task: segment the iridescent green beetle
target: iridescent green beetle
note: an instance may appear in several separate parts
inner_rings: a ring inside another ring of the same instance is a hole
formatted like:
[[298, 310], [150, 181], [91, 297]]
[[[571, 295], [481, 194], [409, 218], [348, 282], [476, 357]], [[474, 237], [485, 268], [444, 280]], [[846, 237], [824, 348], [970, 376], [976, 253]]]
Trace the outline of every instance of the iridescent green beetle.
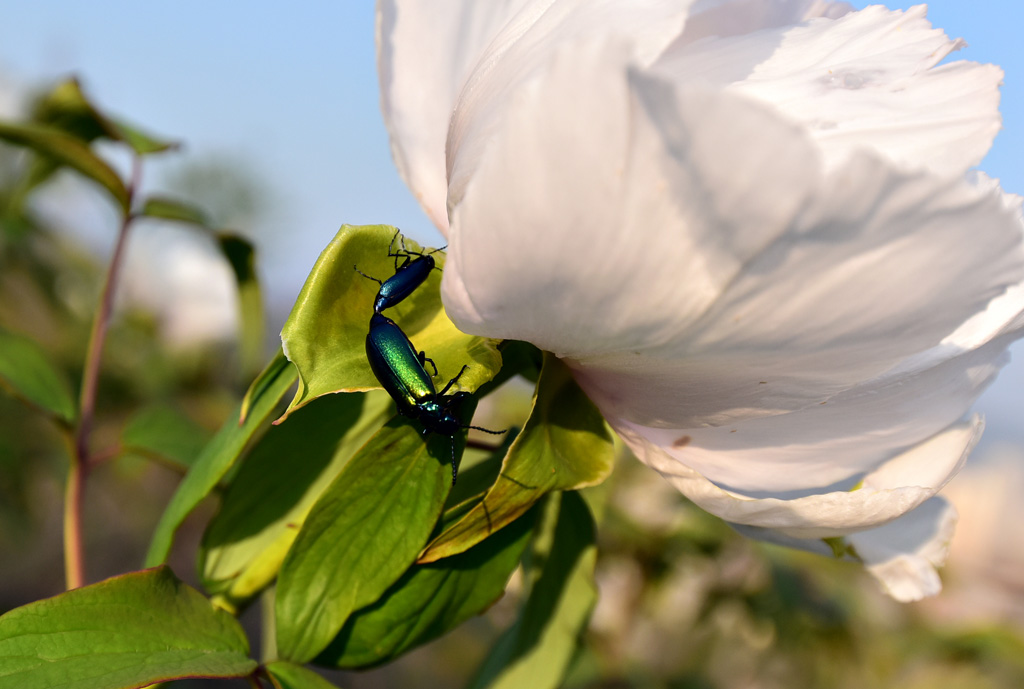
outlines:
[[395, 322], [376, 311], [372, 316], [366, 342], [366, 353], [371, 369], [381, 385], [395, 400], [399, 413], [420, 422], [424, 435], [432, 432], [447, 436], [452, 439], [452, 482], [454, 486], [457, 476], [454, 435], [462, 429], [472, 428], [496, 435], [505, 433], [463, 424], [459, 412], [462, 401], [470, 395], [466, 391], [450, 395], [446, 394], [469, 366], [464, 365], [456, 376], [450, 380], [440, 392], [436, 391], [432, 378], [424, 367], [428, 361], [437, 373], [436, 365], [422, 352], [418, 353], [406, 335]]

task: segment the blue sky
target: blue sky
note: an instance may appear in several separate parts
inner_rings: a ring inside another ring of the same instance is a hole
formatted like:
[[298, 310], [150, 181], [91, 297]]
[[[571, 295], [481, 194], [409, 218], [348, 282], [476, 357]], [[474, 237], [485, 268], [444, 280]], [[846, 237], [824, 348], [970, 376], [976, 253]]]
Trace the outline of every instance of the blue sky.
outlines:
[[[175, 2], [36, 0], [6, 4], [0, 24], [0, 72], [24, 84], [36, 84], [71, 72], [81, 75], [89, 92], [101, 104], [159, 134], [187, 142], [183, 157], [223, 155], [243, 162], [274, 189], [279, 208], [259, 234], [263, 240], [262, 267], [272, 300], [279, 310], [289, 304], [319, 252], [341, 224], [394, 223], [424, 242], [438, 243], [438, 237], [395, 173], [379, 112], [375, 67], [373, 2], [324, 0], [284, 4], [261, 1], [238, 4], [186, 0]], [[1002, 106], [1004, 129], [981, 167], [1013, 192], [1024, 193], [1024, 59], [1019, 30], [1024, 24], [1024, 4], [1004, 2], [966, 3], [961, 0], [944, 0], [928, 5], [931, 23], [970, 43], [957, 57], [1002, 65], [1006, 72]], [[1024, 442], [1020, 408], [1024, 408], [1024, 346], [1016, 346], [1016, 360], [978, 405], [989, 419], [989, 438], [1012, 437]], [[906, 8], [915, 3], [891, 3], [887, 6]]]

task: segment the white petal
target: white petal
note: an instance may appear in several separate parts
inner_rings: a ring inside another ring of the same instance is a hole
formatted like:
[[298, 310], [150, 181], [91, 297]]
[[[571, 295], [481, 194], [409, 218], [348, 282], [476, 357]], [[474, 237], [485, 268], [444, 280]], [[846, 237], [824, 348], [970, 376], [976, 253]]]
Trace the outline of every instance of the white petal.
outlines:
[[442, 291], [448, 312], [463, 330], [486, 336], [524, 339], [568, 359], [603, 412], [642, 425], [685, 429], [792, 411], [822, 402], [937, 345], [965, 321], [1024, 278], [1021, 224], [1000, 194], [959, 181], [891, 170], [882, 161], [859, 156], [824, 179], [816, 166], [813, 145], [765, 107], [734, 95], [691, 89], [673, 94], [664, 83], [641, 76], [623, 77], [625, 54], [602, 43], [567, 46], [544, 74], [522, 88], [453, 216], [453, 231]]
[[957, 424], [897, 456], [864, 478], [860, 487], [852, 491], [836, 491], [787, 499], [779, 497], [753, 498], [719, 487], [654, 444], [625, 427], [616, 426], [616, 430], [639, 459], [663, 475], [685, 495], [703, 509], [732, 523], [777, 530], [792, 538], [821, 538], [841, 536], [886, 524], [920, 505], [935, 494], [962, 466], [981, 433], [984, 424], [975, 417], [970, 423]]
[[819, 19], [797, 26], [779, 27], [752, 34], [674, 45], [658, 66], [679, 83], [714, 83], [762, 100], [807, 127], [822, 148], [828, 168], [842, 164], [857, 150], [869, 148], [893, 161], [913, 167], [925, 167], [937, 173], [959, 175], [982, 160], [1000, 126], [998, 87], [1003, 76], [999, 67], [962, 62], [936, 66], [947, 54], [964, 46], [962, 41], [949, 39], [926, 20], [924, 5], [902, 12], [875, 6], [834, 19]]
[[447, 230], [445, 158], [444, 147], [450, 117], [462, 85], [484, 49], [500, 28], [525, 6], [539, 4], [528, 0], [379, 0], [377, 11], [377, 49], [382, 111], [391, 139], [392, 153], [400, 173], [431, 219], [443, 233]]
[[945, 564], [957, 519], [957, 512], [951, 504], [940, 496], [935, 496], [904, 516], [881, 527], [853, 534], [846, 538], [869, 570], [892, 597], [902, 602], [914, 601], [939, 593], [942, 585], [935, 568]]
[[[610, 416], [616, 426], [623, 427], [720, 486], [750, 495], [785, 495], [791, 497], [848, 488], [902, 449], [920, 443], [958, 420], [1009, 359], [1005, 352], [1009, 339], [1004, 338], [926, 370], [873, 380], [855, 387], [826, 401], [787, 414], [749, 419], [719, 427], [684, 429], [657, 429], [634, 424]], [[588, 376], [576, 376], [588, 394], [600, 405], [604, 400], [593, 392]]]
[[[601, 356], [577, 355], [575, 367], [592, 381], [588, 390], [604, 411], [644, 425], [683, 428], [726, 424], [749, 416], [777, 414], [820, 403], [862, 381], [879, 376], [926, 349], [932, 364], [991, 338], [996, 325], [1009, 330], [1020, 311], [1022, 224], [1002, 206], [1001, 196], [979, 195], [964, 183], [896, 173], [862, 158], [826, 180], [812, 207], [795, 220], [791, 230], [749, 260], [698, 322], [686, 322], [686, 330], [665, 345]], [[963, 323], [991, 306], [991, 311], [968, 327]], [[674, 402], [670, 399], [672, 387], [683, 391]], [[925, 361], [914, 361], [913, 369], [925, 368]], [[634, 267], [636, 274], [649, 274], [643, 266]], [[977, 233], [986, 235], [979, 245]]]
[[827, 2], [820, 0], [700, 0], [694, 4], [687, 19], [684, 34], [674, 43], [672, 53], [685, 45], [709, 38], [718, 39], [749, 34], [766, 29], [789, 26], [816, 17], [839, 17], [852, 10], [852, 6], [844, 2]]
[[[940, 592], [942, 584], [935, 569], [945, 563], [957, 520], [956, 509], [940, 495], [929, 499], [912, 511], [885, 525], [846, 536], [843, 545], [851, 546], [856, 558], [847, 554], [847, 559], [859, 559], [889, 595], [902, 602], [914, 601]], [[736, 524], [737, 531], [751, 538], [824, 555], [835, 555], [833, 550], [824, 540], [795, 538], [773, 530]]]
[[530, 6], [502, 29], [480, 58], [477, 68], [468, 79], [459, 99], [452, 120], [447, 146], [449, 210], [461, 201], [465, 185], [474, 174], [477, 163], [489, 145], [492, 135], [500, 128], [524, 85], [547, 71], [554, 55], [577, 41], [615, 39], [637, 64], [650, 64], [681, 31], [690, 0], [554, 0]]
[[[985, 311], [975, 315], [942, 342], [945, 347], [954, 347], [962, 349], [977, 347], [998, 335], [1024, 329], [1024, 284], [1018, 284], [1008, 289], [1006, 293], [989, 304]], [[968, 181], [983, 192], [997, 195], [1002, 199], [1004, 209], [1015, 217], [1024, 234], [1024, 197], [1003, 192], [997, 181], [978, 171], [972, 171], [968, 176]]]
[[576, 357], [648, 347], [673, 340], [706, 311], [745, 262], [786, 229], [818, 178], [812, 146], [795, 129], [760, 106], [732, 109], [733, 97], [698, 92], [680, 109], [662, 84], [627, 74], [628, 50], [598, 41], [564, 47], [547, 72], [521, 89], [452, 217], [453, 225], [443, 289], [447, 311], [464, 331], [527, 340], [562, 356]]

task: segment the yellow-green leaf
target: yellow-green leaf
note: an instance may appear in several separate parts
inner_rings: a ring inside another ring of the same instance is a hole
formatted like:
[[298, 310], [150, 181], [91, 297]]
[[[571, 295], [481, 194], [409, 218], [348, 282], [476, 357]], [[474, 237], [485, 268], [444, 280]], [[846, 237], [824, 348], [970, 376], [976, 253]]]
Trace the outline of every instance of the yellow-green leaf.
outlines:
[[222, 602], [236, 609], [272, 582], [313, 505], [339, 473], [351, 457], [394, 413], [390, 398], [379, 391], [365, 394], [342, 394], [323, 397], [292, 415], [281, 425], [271, 427], [247, 456], [223, 497], [220, 510], [210, 523], [204, 536], [201, 563], [204, 589], [217, 593]]
[[276, 689], [336, 689], [335, 685], [330, 683], [312, 670], [290, 662], [278, 660], [267, 664], [265, 668]]
[[349, 462], [312, 508], [282, 566], [276, 593], [277, 650], [282, 658], [302, 663], [311, 660], [330, 643], [352, 612], [377, 600], [411, 565], [433, 529], [451, 485], [448, 465], [451, 447], [448, 438], [434, 435], [428, 443], [410, 421], [397, 417], [377, 433]]
[[544, 520], [528, 552], [526, 583], [528, 594], [518, 619], [499, 640], [470, 685], [470, 689], [518, 689], [523, 686], [535, 689], [556, 689], [560, 686], [573, 658], [579, 649], [580, 640], [597, 599], [597, 592], [593, 577], [596, 554], [594, 522], [588, 508], [577, 492], [554, 494], [546, 508]]
[[529, 539], [536, 510], [531, 511], [512, 525], [478, 544], [464, 553], [429, 564], [412, 566], [379, 601], [356, 612], [328, 648], [316, 658], [316, 664], [345, 668], [361, 668], [388, 662], [456, 627], [466, 620], [485, 611], [501, 597]]
[[[365, 340], [379, 284], [360, 275], [356, 269], [381, 280], [391, 277], [395, 272], [394, 258], [387, 256], [396, 228], [381, 225], [356, 227], [345, 225], [322, 253], [310, 274], [282, 331], [284, 352], [299, 370], [300, 385], [287, 413], [322, 395], [338, 392], [362, 391], [381, 388], [366, 359]], [[423, 285], [401, 303], [388, 311], [388, 315], [404, 330], [415, 346], [435, 362], [441, 380], [448, 381], [466, 363], [469, 367], [459, 381], [458, 389], [473, 391], [496, 374], [501, 367], [501, 358], [493, 341], [463, 334], [448, 319], [441, 304], [439, 292], [441, 271], [435, 269]], [[433, 254], [440, 269], [444, 267], [444, 254], [439, 252]], [[407, 249], [418, 250], [418, 245], [406, 239]]]
[[499, 476], [480, 504], [431, 542], [420, 558], [419, 562], [429, 562], [461, 552], [518, 518], [535, 502], [549, 492], [571, 490], [598, 484], [610, 474], [615, 456], [609, 429], [598, 411], [576, 384], [565, 365], [552, 356], [546, 355], [536, 391], [531, 415], [505, 457]]
[[295, 381], [297, 377], [293, 366], [278, 366], [271, 362], [272, 375], [261, 379], [260, 391], [251, 398], [249, 414], [240, 424], [241, 404], [229, 416], [221, 428], [205, 447], [203, 451], [181, 483], [164, 512], [156, 528], [146, 559], [147, 566], [157, 565], [165, 561], [169, 553], [176, 530], [188, 515], [210, 492], [232, 467], [256, 432], [275, 409], [278, 403]]

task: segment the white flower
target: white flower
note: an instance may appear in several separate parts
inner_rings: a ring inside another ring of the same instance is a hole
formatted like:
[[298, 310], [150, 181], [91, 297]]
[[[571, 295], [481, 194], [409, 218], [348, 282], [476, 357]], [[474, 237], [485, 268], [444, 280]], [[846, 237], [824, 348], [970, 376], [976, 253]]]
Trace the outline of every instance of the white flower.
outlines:
[[383, 107], [398, 168], [449, 243], [442, 298], [458, 327], [483, 336], [527, 340], [558, 355], [632, 450], [697, 504], [754, 536], [814, 550], [841, 547], [864, 562], [892, 595], [904, 601], [935, 593], [956, 513], [936, 492], [960, 469], [983, 425], [963, 415], [1006, 360], [1006, 347], [1024, 323], [1024, 254], [1020, 198], [1004, 195], [995, 182], [968, 169], [980, 161], [998, 129], [999, 68], [965, 62], [938, 63], [962, 44], [931, 28], [922, 6], [901, 12], [805, 0], [507, 0], [381, 0], [378, 7], [378, 44]]
[[208, 238], [192, 230], [153, 223], [154, 227], [148, 227], [131, 238], [125, 263], [120, 301], [122, 306], [146, 309], [156, 317], [161, 337], [172, 350], [185, 351], [235, 341], [238, 331], [238, 297], [235, 278], [230, 267]]

